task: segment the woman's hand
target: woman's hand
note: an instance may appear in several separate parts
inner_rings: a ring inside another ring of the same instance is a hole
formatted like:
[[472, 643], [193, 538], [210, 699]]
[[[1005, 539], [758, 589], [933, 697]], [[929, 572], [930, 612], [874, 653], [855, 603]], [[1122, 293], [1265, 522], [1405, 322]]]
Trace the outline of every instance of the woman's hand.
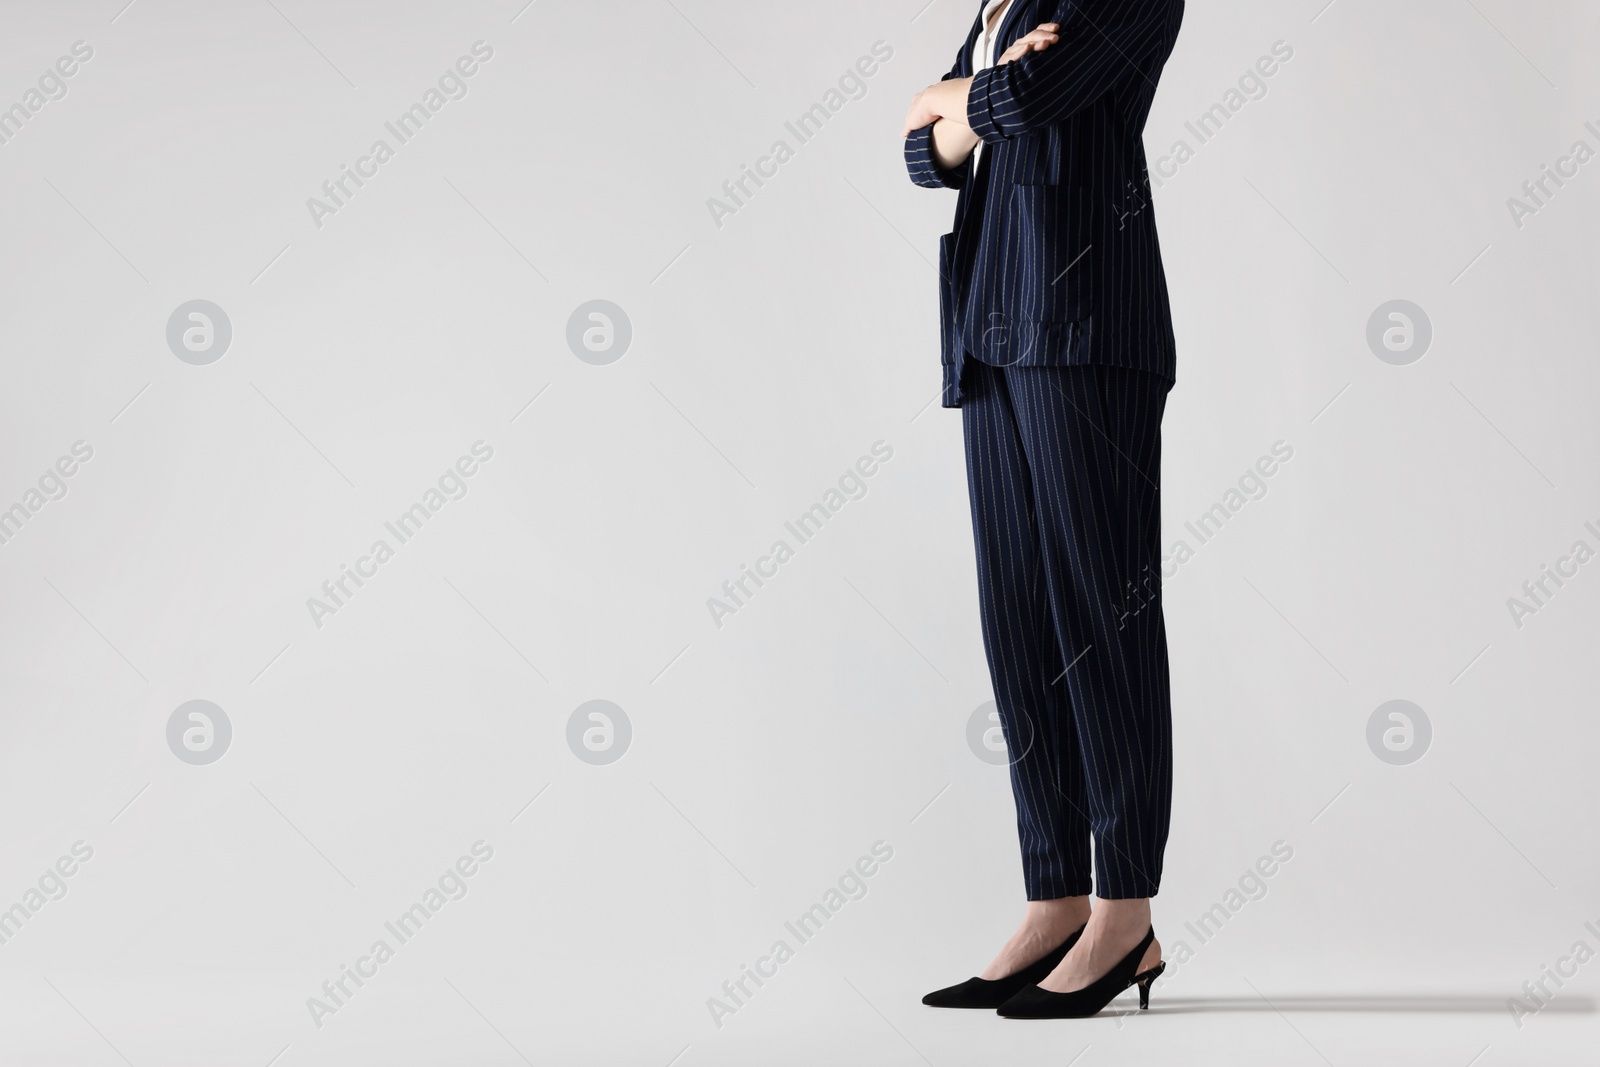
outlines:
[[1044, 23], [1014, 43], [996, 61], [996, 66], [1005, 65], [1031, 52], [1041, 52], [1059, 41], [1059, 23]]
[[906, 137], [916, 130], [947, 117], [964, 124], [966, 120], [966, 101], [972, 78], [959, 78], [941, 81], [922, 90], [914, 99], [906, 116], [901, 137]]

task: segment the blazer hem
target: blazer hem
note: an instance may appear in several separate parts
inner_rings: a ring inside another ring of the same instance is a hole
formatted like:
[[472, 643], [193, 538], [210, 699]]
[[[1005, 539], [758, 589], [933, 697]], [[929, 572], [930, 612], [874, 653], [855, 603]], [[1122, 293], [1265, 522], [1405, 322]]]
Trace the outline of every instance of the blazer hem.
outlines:
[[[1047, 361], [1021, 361], [1010, 364], [988, 364], [994, 366], [1048, 367], [1112, 367], [1151, 375], [1164, 382], [1167, 393], [1176, 385], [1175, 372], [1169, 367], [1152, 367], [1104, 357], [1098, 354], [1078, 354], [1068, 353], [1066, 357]], [[968, 362], [989, 362], [967, 355], [956, 357], [955, 362], [946, 362], [941, 365], [942, 377], [941, 408], [960, 408], [966, 398], [961, 382]]]

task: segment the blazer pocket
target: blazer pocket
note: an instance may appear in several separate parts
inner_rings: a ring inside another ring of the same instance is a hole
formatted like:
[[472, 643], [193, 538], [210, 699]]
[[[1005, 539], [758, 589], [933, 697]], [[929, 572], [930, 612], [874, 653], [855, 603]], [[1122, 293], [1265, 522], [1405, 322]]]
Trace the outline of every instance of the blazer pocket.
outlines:
[[1007, 317], [1020, 322], [1076, 322], [1091, 316], [1093, 308], [1094, 261], [1099, 237], [1098, 213], [1087, 189], [1071, 186], [1018, 184], [1013, 189], [1008, 229], [1014, 244], [1014, 283], [1008, 287]]

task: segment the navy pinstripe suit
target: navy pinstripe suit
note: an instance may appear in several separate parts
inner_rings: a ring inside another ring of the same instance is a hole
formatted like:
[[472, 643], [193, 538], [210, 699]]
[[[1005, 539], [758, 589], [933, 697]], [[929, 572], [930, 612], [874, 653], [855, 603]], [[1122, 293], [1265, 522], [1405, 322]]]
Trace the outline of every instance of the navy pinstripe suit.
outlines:
[[[1059, 22], [1059, 41], [1045, 50], [975, 74], [966, 121], [985, 143], [981, 162], [943, 170], [933, 155], [931, 126], [912, 132], [904, 152], [917, 185], [959, 189], [954, 230], [940, 239], [942, 406], [962, 408], [985, 649], [1008, 748], [1028, 899], [1088, 894], [1092, 838], [1095, 892], [1105, 899], [1153, 896], [1158, 890], [1171, 807], [1171, 723], [1166, 639], [1160, 599], [1160, 422], [1175, 375], [1173, 332], [1141, 138], [1155, 88], [1182, 21], [1183, 0], [1014, 0], [997, 29], [996, 55], [1042, 22]], [[973, 77], [970, 54], [980, 26], [976, 21], [946, 78]]]

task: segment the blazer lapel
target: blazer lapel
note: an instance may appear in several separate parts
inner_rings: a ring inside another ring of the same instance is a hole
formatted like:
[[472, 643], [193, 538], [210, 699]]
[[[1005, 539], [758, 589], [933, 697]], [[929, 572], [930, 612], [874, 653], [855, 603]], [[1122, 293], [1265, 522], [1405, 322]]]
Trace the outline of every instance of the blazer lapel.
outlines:
[[972, 51], [981, 30], [983, 17], [982, 12], [987, 0], [979, 0], [979, 12], [960, 52], [958, 58], [958, 69], [960, 77], [971, 77], [975, 74], [971, 59]]
[[[1016, 33], [1017, 24], [1025, 8], [1031, 10], [1035, 8], [1035, 0], [1012, 0], [995, 32], [995, 53], [997, 57], [1021, 34]], [[980, 0], [978, 14], [967, 37], [959, 58], [961, 77], [971, 77], [976, 73], [972, 64], [972, 52], [983, 26], [983, 13], [988, 0]]]
[[995, 39], [996, 43], [995, 50], [996, 59], [1021, 35], [1015, 31], [1024, 8], [1031, 9], [1035, 6], [1033, 0], [1013, 0], [996, 29]]

